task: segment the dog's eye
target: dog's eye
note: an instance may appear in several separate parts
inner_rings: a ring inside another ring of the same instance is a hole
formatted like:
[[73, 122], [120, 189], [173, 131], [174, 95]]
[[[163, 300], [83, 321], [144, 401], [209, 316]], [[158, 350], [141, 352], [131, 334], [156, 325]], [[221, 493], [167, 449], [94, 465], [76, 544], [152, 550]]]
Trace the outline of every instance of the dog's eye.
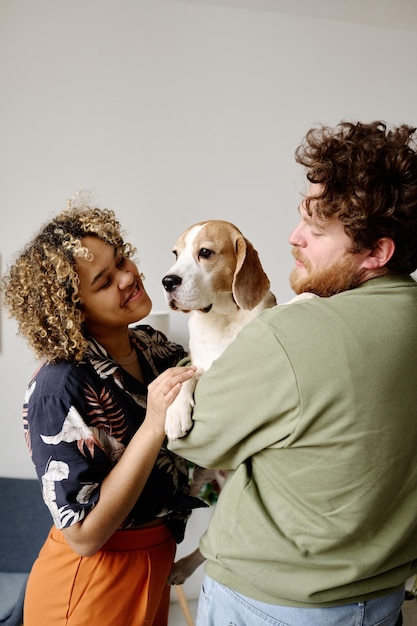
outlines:
[[214, 252], [213, 251], [206, 248], [201, 248], [199, 251], [198, 257], [201, 258], [207, 259], [211, 258], [214, 254]]

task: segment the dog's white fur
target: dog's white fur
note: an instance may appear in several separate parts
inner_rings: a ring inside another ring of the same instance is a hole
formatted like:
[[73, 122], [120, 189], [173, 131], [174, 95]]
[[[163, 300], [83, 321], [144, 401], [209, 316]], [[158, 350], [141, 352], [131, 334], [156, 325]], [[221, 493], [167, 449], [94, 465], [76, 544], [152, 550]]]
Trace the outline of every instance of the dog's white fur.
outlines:
[[176, 260], [162, 280], [167, 302], [171, 309], [190, 313], [189, 327], [189, 350], [191, 361], [198, 368], [195, 377], [182, 385], [182, 389], [168, 410], [166, 420], [166, 433], [170, 439], [176, 439], [185, 435], [192, 425], [193, 394], [196, 382], [201, 375], [235, 338], [238, 332], [263, 310], [276, 305], [276, 299], [270, 290], [270, 282], [261, 265], [258, 254], [249, 240], [244, 237], [239, 229], [232, 223], [220, 220], [210, 220], [192, 225], [180, 236], [173, 249]]

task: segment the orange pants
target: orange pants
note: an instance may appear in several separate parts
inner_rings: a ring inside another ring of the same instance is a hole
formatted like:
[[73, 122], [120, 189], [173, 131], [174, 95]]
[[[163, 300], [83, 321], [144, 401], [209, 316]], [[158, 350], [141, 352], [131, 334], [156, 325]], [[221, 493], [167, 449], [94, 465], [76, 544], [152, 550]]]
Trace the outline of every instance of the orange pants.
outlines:
[[170, 588], [166, 582], [175, 556], [176, 544], [165, 524], [145, 529], [117, 531], [99, 552], [90, 557], [81, 557], [68, 546], [61, 531], [53, 527], [32, 569], [27, 586], [24, 610], [24, 626], [167, 626]]

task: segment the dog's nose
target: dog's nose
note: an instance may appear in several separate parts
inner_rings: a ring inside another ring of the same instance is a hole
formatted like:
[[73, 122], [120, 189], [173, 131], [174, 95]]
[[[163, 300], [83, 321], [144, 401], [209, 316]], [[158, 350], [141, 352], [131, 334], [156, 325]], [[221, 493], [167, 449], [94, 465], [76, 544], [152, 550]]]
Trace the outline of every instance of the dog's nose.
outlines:
[[180, 285], [182, 281], [181, 277], [180, 277], [176, 275], [167, 275], [162, 279], [162, 283], [164, 287], [167, 292], [171, 292], [175, 290], [176, 287]]

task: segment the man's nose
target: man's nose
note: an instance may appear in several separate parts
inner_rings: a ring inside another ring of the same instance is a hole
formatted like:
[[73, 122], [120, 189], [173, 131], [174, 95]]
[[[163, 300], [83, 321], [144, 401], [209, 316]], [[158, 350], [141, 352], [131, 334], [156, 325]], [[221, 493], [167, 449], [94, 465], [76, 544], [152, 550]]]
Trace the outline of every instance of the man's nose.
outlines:
[[289, 241], [290, 245], [295, 246], [301, 246], [302, 244], [302, 230], [301, 221], [292, 232], [289, 238]]

